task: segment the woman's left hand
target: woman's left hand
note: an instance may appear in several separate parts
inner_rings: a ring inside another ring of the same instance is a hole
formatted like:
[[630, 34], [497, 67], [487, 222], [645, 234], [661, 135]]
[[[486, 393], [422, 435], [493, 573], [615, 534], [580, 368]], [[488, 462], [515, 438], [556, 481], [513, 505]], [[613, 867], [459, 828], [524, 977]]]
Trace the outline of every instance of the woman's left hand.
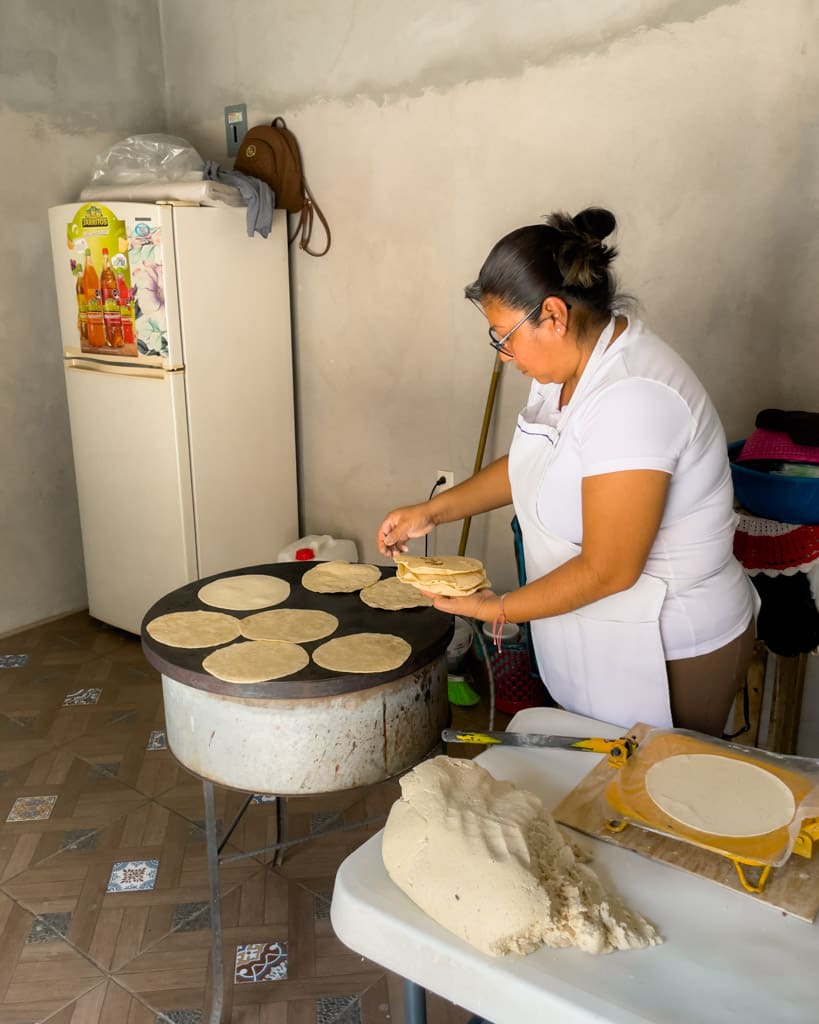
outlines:
[[422, 591], [434, 599], [434, 607], [438, 610], [460, 616], [486, 622], [492, 622], [497, 618], [500, 611], [500, 599], [491, 589], [483, 589], [465, 597], [446, 597]]

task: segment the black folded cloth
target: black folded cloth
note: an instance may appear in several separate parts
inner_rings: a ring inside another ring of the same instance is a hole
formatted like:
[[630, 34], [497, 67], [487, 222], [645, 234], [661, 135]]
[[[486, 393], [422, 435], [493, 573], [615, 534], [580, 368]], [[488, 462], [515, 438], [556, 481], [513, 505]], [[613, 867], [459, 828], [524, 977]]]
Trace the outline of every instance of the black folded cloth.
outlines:
[[755, 427], [767, 430], [787, 433], [794, 443], [807, 446], [819, 446], [819, 413], [804, 411], [770, 408], [759, 411], [755, 421]]
[[762, 600], [757, 622], [757, 638], [763, 641], [772, 653], [789, 657], [815, 650], [819, 645], [819, 611], [812, 594], [808, 577], [804, 572], [797, 572], [790, 576], [782, 574], [771, 578], [763, 573], [750, 577]]

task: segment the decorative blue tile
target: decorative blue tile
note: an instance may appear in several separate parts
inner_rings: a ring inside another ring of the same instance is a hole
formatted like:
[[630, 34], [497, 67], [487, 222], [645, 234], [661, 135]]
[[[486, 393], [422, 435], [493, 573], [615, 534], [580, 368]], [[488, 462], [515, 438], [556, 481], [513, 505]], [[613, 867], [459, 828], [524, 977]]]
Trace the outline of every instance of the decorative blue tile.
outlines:
[[118, 862], [114, 864], [106, 891], [110, 893], [152, 890], [155, 886], [159, 862], [155, 859], [149, 860]]
[[361, 1024], [361, 1006], [358, 996], [335, 996], [316, 999], [316, 1024]]
[[167, 749], [168, 745], [165, 730], [153, 730], [150, 734], [146, 750], [156, 750]]
[[236, 946], [236, 955], [234, 981], [238, 984], [283, 980], [287, 978], [287, 942], [273, 942], [271, 943], [255, 943]]
[[89, 850], [94, 850], [96, 847], [99, 833], [95, 830], [91, 829], [82, 829], [78, 830], [72, 830], [64, 832], [61, 845], [61, 849], [66, 850], [74, 850], [78, 849]]
[[254, 804], [275, 803], [277, 799], [276, 795], [258, 794], [254, 794], [251, 803]]
[[194, 902], [177, 905], [174, 909], [171, 925], [172, 930], [176, 932], [187, 932], [210, 929], [210, 904], [206, 902]]
[[5, 654], [0, 656], [0, 668], [19, 668], [25, 666], [29, 658], [29, 654]]
[[72, 915], [68, 912], [62, 913], [43, 914], [36, 917], [25, 940], [25, 944], [55, 942], [66, 937], [69, 929]]
[[58, 795], [43, 795], [45, 796], [18, 797], [14, 802], [6, 819], [7, 822], [15, 822], [45, 820], [49, 818], [58, 799]]
[[95, 704], [99, 701], [102, 692], [102, 688], [85, 688], [66, 695], [62, 706], [90, 705]]
[[160, 1012], [155, 1019], [155, 1024], [204, 1024], [203, 1011], [199, 1009], [177, 1009]]

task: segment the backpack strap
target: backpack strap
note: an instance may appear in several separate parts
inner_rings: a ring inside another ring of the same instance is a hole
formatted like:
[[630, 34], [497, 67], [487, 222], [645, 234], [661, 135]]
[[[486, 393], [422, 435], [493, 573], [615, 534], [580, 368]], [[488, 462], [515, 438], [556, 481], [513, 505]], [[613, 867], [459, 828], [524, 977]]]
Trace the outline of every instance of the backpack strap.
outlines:
[[[332, 240], [331, 233], [328, 223], [322, 211], [318, 205], [305, 179], [303, 179], [305, 198], [305, 203], [299, 215], [299, 220], [293, 235], [289, 240], [290, 244], [300, 235], [299, 247], [309, 255], [316, 257], [324, 256], [330, 249]], [[320, 251], [314, 251], [309, 247], [313, 227], [314, 215], [319, 219], [326, 236], [326, 246]]]
[[[288, 130], [284, 118], [278, 116], [271, 123], [271, 127], [285, 129], [285, 135], [298, 164], [302, 169], [301, 183], [304, 197], [304, 201], [295, 230], [287, 243], [291, 244], [299, 237], [299, 248], [309, 255], [316, 257], [324, 256], [329, 250], [332, 242], [331, 232], [327, 220], [315, 199], [304, 175], [298, 144], [295, 138]], [[318, 217], [326, 236], [326, 246], [319, 252], [310, 249], [310, 242], [313, 228], [314, 216]]]

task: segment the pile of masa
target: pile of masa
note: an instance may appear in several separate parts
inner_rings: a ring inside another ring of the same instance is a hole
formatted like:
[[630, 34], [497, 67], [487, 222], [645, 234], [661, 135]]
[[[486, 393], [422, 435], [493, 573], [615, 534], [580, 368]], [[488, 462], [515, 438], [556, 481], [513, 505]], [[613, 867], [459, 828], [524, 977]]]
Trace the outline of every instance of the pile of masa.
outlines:
[[422, 763], [401, 779], [402, 797], [393, 805], [383, 834], [382, 857], [389, 876], [424, 912], [457, 936], [486, 953], [496, 955], [529, 953], [543, 944], [553, 947], [573, 946], [593, 954], [646, 947], [662, 941], [652, 926], [604, 885], [563, 834], [536, 794], [496, 779], [474, 761], [440, 756]]

